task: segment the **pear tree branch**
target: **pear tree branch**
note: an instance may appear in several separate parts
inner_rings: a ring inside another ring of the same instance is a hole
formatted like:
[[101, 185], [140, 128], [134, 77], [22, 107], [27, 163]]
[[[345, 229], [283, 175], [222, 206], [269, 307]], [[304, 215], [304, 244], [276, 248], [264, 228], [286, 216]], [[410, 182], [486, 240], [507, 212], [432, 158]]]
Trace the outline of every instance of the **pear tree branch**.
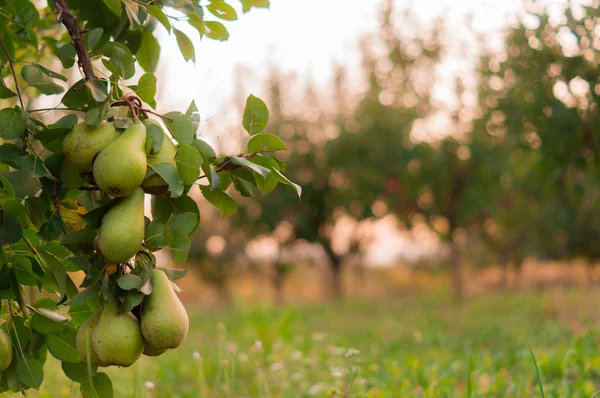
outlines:
[[96, 78], [96, 76], [88, 53], [85, 47], [82, 32], [68, 6], [66, 0], [52, 0], [57, 13], [56, 23], [62, 23], [67, 29], [70, 35], [78, 57], [78, 64], [82, 69], [86, 79], [87, 80]]

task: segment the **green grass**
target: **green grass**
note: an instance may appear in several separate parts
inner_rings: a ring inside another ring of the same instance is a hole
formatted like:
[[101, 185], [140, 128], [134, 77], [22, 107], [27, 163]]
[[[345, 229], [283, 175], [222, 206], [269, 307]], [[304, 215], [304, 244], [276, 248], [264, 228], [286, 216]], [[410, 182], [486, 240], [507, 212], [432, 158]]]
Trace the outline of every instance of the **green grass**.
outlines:
[[[494, 294], [472, 298], [458, 306], [446, 297], [422, 297], [374, 302], [347, 302], [274, 308], [240, 305], [225, 311], [195, 310], [188, 306], [191, 317], [191, 331], [184, 345], [157, 358], [142, 357], [132, 368], [109, 368], [106, 372], [112, 377], [116, 397], [303, 397], [345, 396], [350, 397], [542, 397], [542, 389], [546, 397], [591, 397], [600, 387], [600, 354], [598, 350], [599, 292], [581, 289], [563, 292]], [[46, 378], [40, 393], [28, 396], [54, 397], [79, 395], [78, 387], [61, 374], [58, 363], [50, 358], [45, 366]]]

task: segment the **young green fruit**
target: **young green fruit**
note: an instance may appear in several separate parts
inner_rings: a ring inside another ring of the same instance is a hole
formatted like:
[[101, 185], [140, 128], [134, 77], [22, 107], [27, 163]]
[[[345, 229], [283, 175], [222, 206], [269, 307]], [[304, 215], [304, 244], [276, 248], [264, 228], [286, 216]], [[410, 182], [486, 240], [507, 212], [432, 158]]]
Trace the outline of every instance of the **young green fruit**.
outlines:
[[141, 123], [135, 123], [129, 127], [122, 134], [99, 153], [93, 164], [93, 174], [96, 184], [107, 194], [114, 197], [124, 197], [132, 194], [141, 184], [145, 177], [147, 166], [147, 160], [145, 151], [146, 133], [146, 127]]
[[76, 125], [63, 139], [63, 152], [67, 162], [80, 173], [90, 170], [95, 156], [105, 148], [119, 136], [112, 123], [102, 122], [97, 126], [93, 126], [83, 122]]
[[157, 349], [166, 349], [178, 347], [183, 341], [187, 335], [189, 326], [189, 319], [184, 307], [174, 291], [169, 280], [164, 272], [158, 269], [154, 269], [151, 273], [152, 291], [150, 295], [146, 297], [143, 305], [141, 319], [141, 327], [143, 335], [147, 343]]
[[167, 351], [167, 349], [158, 349], [150, 345], [146, 342], [146, 344], [143, 353], [144, 355], [153, 357], [162, 355], [163, 353]]
[[102, 362], [99, 358], [93, 346], [93, 334], [101, 316], [101, 312], [98, 312], [91, 317], [81, 325], [77, 333], [76, 340], [76, 346], [78, 354], [82, 361], [87, 362], [88, 358], [88, 349], [89, 353], [90, 365], [95, 366], [110, 366]]
[[0, 373], [3, 373], [10, 365], [13, 359], [12, 342], [8, 335], [5, 331], [0, 329]]
[[[155, 153], [149, 154], [147, 158], [149, 166], [154, 166], [165, 163], [171, 165], [176, 168], [175, 156], [177, 152], [177, 148], [161, 128], [159, 123], [153, 119], [145, 119], [143, 123], [146, 125], [147, 129], [159, 127], [163, 135], [162, 147]], [[166, 192], [168, 189], [168, 185], [162, 177], [157, 174], [153, 174], [145, 179], [142, 184], [142, 186], [146, 192], [153, 194], [160, 194]], [[157, 126], [155, 127], [149, 127], [151, 126]]]
[[93, 333], [93, 345], [99, 359], [103, 363], [118, 366], [128, 367], [135, 363], [142, 353], [144, 349], [145, 342], [141, 333], [138, 320], [129, 312], [119, 314], [117, 303], [113, 300], [109, 300], [105, 304], [98, 322]]
[[118, 200], [106, 213], [103, 217], [100, 228], [95, 240], [95, 247], [107, 260], [113, 263], [122, 263], [127, 261], [139, 251], [144, 237], [144, 191], [140, 188], [138, 188], [129, 196]]

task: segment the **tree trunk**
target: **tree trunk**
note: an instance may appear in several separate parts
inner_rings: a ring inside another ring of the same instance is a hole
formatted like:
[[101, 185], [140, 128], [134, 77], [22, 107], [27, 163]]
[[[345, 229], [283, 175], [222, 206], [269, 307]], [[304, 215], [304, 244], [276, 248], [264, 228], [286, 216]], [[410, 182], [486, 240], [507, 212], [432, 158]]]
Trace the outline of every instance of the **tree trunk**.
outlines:
[[453, 280], [456, 298], [459, 302], [463, 300], [464, 296], [464, 283], [461, 262], [460, 250], [456, 243], [452, 243], [451, 263], [453, 274]]
[[233, 299], [229, 288], [228, 288], [227, 284], [225, 283], [216, 285], [220, 301], [225, 305], [228, 306], [232, 303]]
[[508, 291], [510, 283], [509, 279], [510, 275], [510, 265], [507, 256], [506, 251], [500, 250], [498, 253], [498, 263], [501, 268], [502, 276], [502, 288]]
[[329, 259], [331, 276], [330, 296], [335, 299], [339, 299], [344, 296], [343, 289], [341, 277], [341, 271], [343, 263], [342, 258], [335, 253], [331, 247], [330, 242], [321, 241], [321, 243]]
[[283, 304], [283, 297], [284, 281], [285, 275], [283, 271], [282, 273], [281, 265], [275, 263], [273, 267], [273, 271], [271, 279], [274, 293], [274, 300], [275, 304], [279, 305]]
[[337, 256], [335, 256], [335, 260], [332, 264], [331, 271], [332, 269], [332, 290], [334, 299], [341, 299], [344, 295], [341, 277], [341, 263], [342, 265], [341, 259]]

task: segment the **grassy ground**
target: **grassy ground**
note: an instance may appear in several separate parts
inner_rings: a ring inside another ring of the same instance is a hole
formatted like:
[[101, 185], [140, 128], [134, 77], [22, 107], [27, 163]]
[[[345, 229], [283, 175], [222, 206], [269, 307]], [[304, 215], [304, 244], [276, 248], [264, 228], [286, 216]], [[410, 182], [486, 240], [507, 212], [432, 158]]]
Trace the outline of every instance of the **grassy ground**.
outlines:
[[[361, 397], [530, 397], [541, 396], [530, 348], [538, 361], [545, 397], [591, 397], [600, 387], [600, 361], [598, 327], [600, 320], [597, 308], [600, 292], [580, 290], [495, 294], [471, 298], [465, 303], [457, 306], [445, 297], [424, 297], [373, 302], [354, 301], [297, 307], [272, 308], [238, 305], [234, 309], [223, 311], [194, 310], [190, 305], [191, 329], [184, 346], [156, 358], [143, 357], [131, 368], [108, 368], [107, 373], [112, 377], [116, 397], [313, 397], [336, 396]], [[46, 397], [79, 396], [78, 388], [62, 375], [58, 362], [50, 358], [46, 365], [46, 376], [41, 393], [28, 395]]]

